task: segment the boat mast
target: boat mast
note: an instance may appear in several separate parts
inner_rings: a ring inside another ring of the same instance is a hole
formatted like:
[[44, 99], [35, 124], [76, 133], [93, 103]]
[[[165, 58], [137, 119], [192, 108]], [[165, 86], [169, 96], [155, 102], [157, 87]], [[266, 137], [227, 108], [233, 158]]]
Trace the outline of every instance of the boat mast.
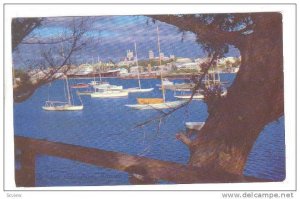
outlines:
[[[67, 74], [65, 74], [65, 78], [66, 82], [67, 92], [68, 104], [71, 105], [71, 99], [69, 87]], [[61, 43], [61, 48], [62, 56], [65, 57], [64, 50], [64, 48], [62, 44]]]
[[165, 91], [163, 83], [162, 72], [161, 73], [161, 85], [163, 100], [165, 104]]
[[159, 62], [161, 67], [161, 58], [160, 53], [161, 55], [160, 44], [159, 33], [159, 29], [157, 25], [157, 40], [158, 44], [159, 58]]
[[[159, 61], [161, 67], [161, 58], [160, 53], [161, 55], [160, 45], [159, 32], [159, 28], [157, 25], [157, 39], [158, 45], [159, 57]], [[161, 86], [163, 98], [164, 104], [165, 102], [165, 91], [163, 83], [162, 75], [162, 71], [161, 74]]]
[[67, 75], [65, 75], [66, 83], [67, 90], [68, 104], [71, 105], [71, 99], [69, 87]]
[[102, 83], [101, 70], [101, 66], [99, 69], [99, 75], [100, 83]]
[[138, 60], [137, 51], [136, 42], [134, 42], [135, 52], [135, 57], [136, 61], [137, 71], [138, 79], [139, 89], [141, 89], [141, 85], [139, 71]]
[[96, 80], [96, 78], [95, 80], [96, 76], [95, 66], [93, 64], [92, 68], [93, 66], [93, 74], [94, 84]]
[[100, 84], [102, 82], [101, 73], [101, 64], [99, 64], [100, 62], [99, 55], [98, 58], [98, 62], [97, 63], [99, 67], [98, 68], [99, 74]]

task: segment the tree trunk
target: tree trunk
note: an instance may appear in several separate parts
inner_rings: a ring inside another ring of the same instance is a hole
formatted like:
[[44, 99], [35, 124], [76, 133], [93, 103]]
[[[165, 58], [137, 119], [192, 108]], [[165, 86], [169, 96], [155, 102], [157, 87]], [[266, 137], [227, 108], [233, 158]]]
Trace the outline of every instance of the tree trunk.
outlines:
[[258, 14], [255, 20], [256, 26], [253, 34], [237, 46], [240, 50], [242, 61], [240, 69], [233, 84], [229, 89], [227, 97], [219, 99], [215, 104], [209, 104], [209, 116], [204, 127], [199, 133], [196, 139], [192, 141], [190, 148], [191, 154], [189, 163], [194, 166], [207, 167], [218, 170], [223, 170], [235, 174], [242, 175], [247, 158], [259, 134], [265, 125], [281, 116], [284, 112], [283, 98], [283, 57], [282, 34], [282, 21], [281, 14], [277, 13], [269, 14]]

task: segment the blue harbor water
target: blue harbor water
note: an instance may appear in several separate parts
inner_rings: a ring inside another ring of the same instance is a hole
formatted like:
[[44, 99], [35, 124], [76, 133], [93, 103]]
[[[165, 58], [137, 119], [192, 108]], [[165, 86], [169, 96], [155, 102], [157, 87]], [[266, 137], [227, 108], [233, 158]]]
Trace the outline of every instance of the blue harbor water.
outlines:
[[[208, 117], [206, 104], [201, 101], [193, 101], [188, 107], [180, 109], [163, 120], [160, 126], [158, 120], [141, 127], [136, 126], [142, 123], [152, 119], [160, 113], [154, 110], [137, 111], [124, 106], [126, 104], [136, 104], [136, 97], [161, 97], [161, 92], [155, 84], [160, 84], [160, 80], [151, 79], [147, 80], [141, 80], [143, 88], [155, 87], [153, 92], [130, 94], [127, 98], [109, 99], [96, 99], [89, 96], [82, 96], [84, 107], [83, 111], [69, 112], [48, 112], [41, 109], [47, 99], [65, 101], [64, 86], [64, 81], [58, 80], [47, 86], [40, 87], [33, 96], [25, 102], [14, 105], [14, 134], [34, 138], [43, 139], [77, 145], [127, 153], [152, 158], [181, 163], [186, 163], [189, 158], [189, 151], [182, 143], [175, 139], [175, 134], [185, 129], [185, 122], [192, 121], [204, 121]], [[114, 185], [129, 184], [127, 173], [109, 169], [101, 168], [70, 160], [54, 157], [38, 155], [36, 163], [36, 180], [37, 186], [63, 186]], [[277, 121], [267, 125], [259, 137], [249, 157], [244, 173], [247, 175], [274, 180], [283, 180], [285, 176], [285, 152], [284, 129], [284, 116]], [[137, 80], [105, 79], [112, 84], [121, 85], [126, 88], [137, 86]], [[221, 74], [222, 81], [233, 81], [235, 75], [229, 74]], [[166, 96], [167, 100], [175, 100], [173, 91], [167, 91]], [[81, 82], [87, 83], [92, 80], [69, 80], [70, 85]], [[75, 94], [75, 89], [72, 89], [75, 104], [80, 102]], [[182, 82], [181, 79], [174, 82]]]

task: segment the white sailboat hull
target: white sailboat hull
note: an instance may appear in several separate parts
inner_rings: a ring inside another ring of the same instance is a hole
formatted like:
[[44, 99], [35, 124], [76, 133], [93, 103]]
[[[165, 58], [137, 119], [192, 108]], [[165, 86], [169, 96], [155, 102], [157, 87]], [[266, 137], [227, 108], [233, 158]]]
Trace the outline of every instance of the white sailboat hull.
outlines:
[[162, 80], [162, 84], [155, 84], [157, 85], [155, 86], [162, 87], [163, 84], [164, 87], [168, 86], [172, 86], [175, 84], [167, 79], [163, 79], [165, 80]]
[[100, 89], [107, 90], [105, 89], [114, 90], [122, 90], [123, 88], [123, 86], [109, 85], [110, 84], [106, 85], [100, 85], [102, 84], [98, 85], [94, 85], [93, 88], [98, 89], [102, 90]]
[[[191, 95], [176, 95], [173, 97], [180, 99], [187, 99], [187, 100], [191, 98]], [[193, 99], [198, 99], [199, 100], [204, 99], [204, 95], [199, 94], [195, 94], [193, 97]]]
[[95, 92], [91, 94], [91, 97], [94, 98], [113, 98], [124, 97], [128, 96], [128, 92], [124, 91], [106, 91], [102, 92]]
[[124, 91], [126, 91], [130, 93], [137, 93], [150, 92], [154, 90], [154, 88], [148, 88], [144, 89], [140, 88], [136, 87], [138, 88], [132, 88], [124, 89]]
[[170, 102], [159, 103], [151, 104], [140, 104], [124, 105], [131, 108], [140, 110], [159, 109], [163, 109], [176, 108], [185, 103], [187, 102], [185, 101], [174, 101]]
[[185, 125], [187, 129], [192, 130], [198, 130], [198, 131], [202, 129], [202, 128], [205, 124], [205, 122], [186, 122]]
[[78, 106], [70, 105], [58, 105], [56, 106], [43, 106], [42, 108], [47, 111], [74, 111], [83, 110], [83, 105]]
[[67, 102], [55, 101], [49, 101], [51, 100], [46, 101], [44, 106], [42, 108], [43, 110], [50, 111], [76, 111], [83, 110], [84, 106], [82, 104], [81, 98], [79, 97], [81, 104], [82, 105], [73, 105], [71, 102], [71, 95], [69, 87], [68, 79], [67, 76], [65, 76], [66, 80], [66, 92], [68, 101]]
[[94, 91], [77, 91], [77, 95], [91, 95], [93, 92]]

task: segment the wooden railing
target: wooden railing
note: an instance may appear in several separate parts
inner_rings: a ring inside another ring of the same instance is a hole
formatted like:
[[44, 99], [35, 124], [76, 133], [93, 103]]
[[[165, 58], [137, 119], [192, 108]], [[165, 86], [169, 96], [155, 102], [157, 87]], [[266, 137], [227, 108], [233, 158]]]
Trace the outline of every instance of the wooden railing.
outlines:
[[176, 183], [188, 183], [211, 182], [236, 182], [257, 181], [261, 181], [261, 179], [250, 178], [246, 177], [227, 174], [221, 171], [209, 171], [211, 170], [181, 164], [142, 157], [130, 155], [124, 153], [108, 151], [99, 149], [85, 147], [74, 145], [29, 138], [19, 136], [15, 136], [15, 150], [18, 154], [20, 163], [20, 169], [15, 169], [15, 175], [16, 185], [19, 187], [34, 187], [36, 184], [35, 167], [35, 155], [40, 154], [59, 157], [81, 162], [101, 167], [115, 169], [129, 173], [129, 179], [132, 184], [153, 184], [159, 179]]

